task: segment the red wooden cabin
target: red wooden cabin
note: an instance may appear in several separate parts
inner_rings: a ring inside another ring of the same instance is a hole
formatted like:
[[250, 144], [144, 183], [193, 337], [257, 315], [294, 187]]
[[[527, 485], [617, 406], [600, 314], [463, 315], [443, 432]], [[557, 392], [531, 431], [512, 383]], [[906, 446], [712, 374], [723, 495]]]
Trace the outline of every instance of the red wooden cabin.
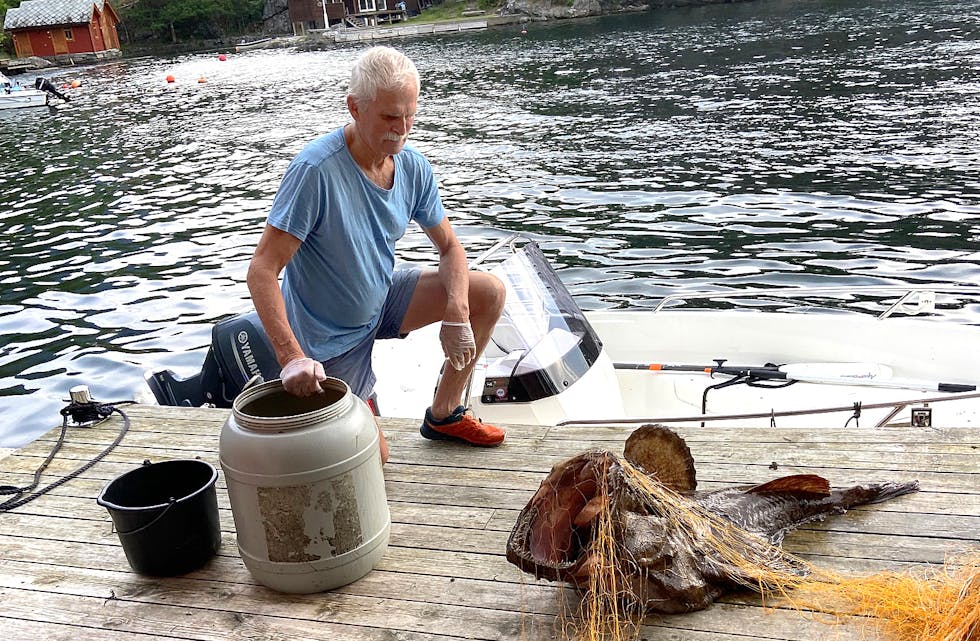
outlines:
[[24, 0], [19, 7], [8, 9], [4, 21], [3, 29], [11, 32], [17, 57], [39, 56], [43, 57], [100, 52], [119, 49], [119, 41], [116, 27], [120, 18], [106, 0]]

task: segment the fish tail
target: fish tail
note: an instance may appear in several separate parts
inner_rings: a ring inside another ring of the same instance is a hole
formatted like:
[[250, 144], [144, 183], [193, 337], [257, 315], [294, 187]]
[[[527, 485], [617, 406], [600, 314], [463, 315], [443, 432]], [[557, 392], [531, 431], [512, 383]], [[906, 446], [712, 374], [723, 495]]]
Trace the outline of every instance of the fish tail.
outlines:
[[835, 503], [846, 509], [854, 506], [877, 503], [892, 499], [907, 494], [917, 492], [919, 488], [918, 480], [900, 483], [890, 482], [874, 484], [860, 485], [841, 490]]

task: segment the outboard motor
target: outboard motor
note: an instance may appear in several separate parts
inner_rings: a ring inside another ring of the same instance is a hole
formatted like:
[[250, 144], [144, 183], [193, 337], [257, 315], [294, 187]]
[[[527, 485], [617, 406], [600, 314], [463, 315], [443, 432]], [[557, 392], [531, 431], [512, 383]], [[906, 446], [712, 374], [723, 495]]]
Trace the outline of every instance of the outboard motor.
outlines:
[[37, 90], [44, 91], [61, 99], [66, 102], [70, 102], [70, 97], [69, 97], [57, 90], [57, 89], [48, 79], [37, 77], [35, 81], [35, 87]]
[[212, 344], [205, 358], [201, 372], [188, 378], [178, 378], [171, 369], [148, 373], [145, 378], [158, 403], [162, 405], [199, 407], [205, 405], [228, 409], [248, 381], [257, 375], [266, 380], [278, 379], [280, 371], [273, 349], [256, 312], [251, 312], [217, 322], [212, 331]]

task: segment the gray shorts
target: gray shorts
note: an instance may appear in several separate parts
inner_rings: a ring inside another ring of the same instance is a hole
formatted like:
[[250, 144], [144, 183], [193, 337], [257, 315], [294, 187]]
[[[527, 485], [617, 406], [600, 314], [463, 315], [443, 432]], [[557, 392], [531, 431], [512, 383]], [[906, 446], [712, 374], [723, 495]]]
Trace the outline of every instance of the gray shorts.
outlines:
[[346, 381], [354, 394], [366, 401], [373, 393], [376, 377], [372, 367], [372, 357], [374, 342], [379, 339], [404, 338], [407, 334], [399, 334], [402, 322], [421, 274], [421, 269], [417, 268], [395, 269], [391, 286], [384, 302], [379, 323], [374, 332], [359, 344], [345, 353], [327, 360], [323, 364], [326, 375]]

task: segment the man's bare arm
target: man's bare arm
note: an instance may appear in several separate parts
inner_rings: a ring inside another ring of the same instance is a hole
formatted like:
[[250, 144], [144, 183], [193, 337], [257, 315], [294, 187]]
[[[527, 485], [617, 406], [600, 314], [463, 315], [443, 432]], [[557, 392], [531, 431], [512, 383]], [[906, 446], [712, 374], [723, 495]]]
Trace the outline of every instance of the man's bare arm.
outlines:
[[273, 347], [279, 365], [283, 366], [291, 361], [304, 355], [289, 324], [279, 282], [279, 275], [299, 248], [301, 241], [295, 237], [270, 225], [266, 225], [250, 263], [247, 274], [247, 284], [256, 310]]

